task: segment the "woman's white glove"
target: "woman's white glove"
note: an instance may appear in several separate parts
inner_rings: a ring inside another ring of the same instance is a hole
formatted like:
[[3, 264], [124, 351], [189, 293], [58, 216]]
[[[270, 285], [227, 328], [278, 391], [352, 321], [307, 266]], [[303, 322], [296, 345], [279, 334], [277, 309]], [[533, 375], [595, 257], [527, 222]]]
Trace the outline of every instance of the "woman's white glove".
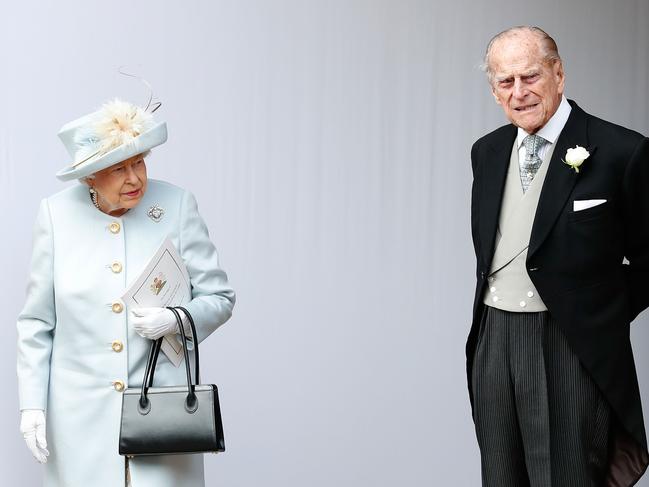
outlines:
[[21, 412], [20, 430], [27, 445], [32, 454], [37, 461], [42, 464], [46, 463], [49, 452], [47, 449], [46, 434], [46, 421], [44, 411], [39, 409], [26, 409]]
[[178, 326], [175, 316], [172, 311], [166, 308], [156, 307], [144, 307], [140, 308], [135, 308], [131, 310], [132, 317], [131, 322], [136, 332], [143, 337], [151, 340], [155, 340], [166, 335], [179, 332]]

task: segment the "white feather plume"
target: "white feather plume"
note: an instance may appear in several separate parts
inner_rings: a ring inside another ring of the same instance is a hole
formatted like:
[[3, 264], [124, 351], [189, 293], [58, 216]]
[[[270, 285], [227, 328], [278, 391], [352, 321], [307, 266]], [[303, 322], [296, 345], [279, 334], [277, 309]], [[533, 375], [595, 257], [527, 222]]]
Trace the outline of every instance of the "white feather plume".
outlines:
[[112, 101], [104, 104], [97, 114], [97, 120], [95, 124], [95, 132], [101, 142], [101, 150], [107, 152], [122, 145], [127, 144], [138, 136], [152, 128], [154, 124], [153, 116], [145, 111], [140, 107], [118, 99]]
[[118, 147], [132, 142], [137, 137], [155, 126], [153, 116], [140, 107], [119, 99], [115, 99], [104, 104], [97, 112], [93, 123], [79, 129], [75, 135], [75, 142], [77, 149], [74, 160], [78, 163], [94, 156], [104, 154]]

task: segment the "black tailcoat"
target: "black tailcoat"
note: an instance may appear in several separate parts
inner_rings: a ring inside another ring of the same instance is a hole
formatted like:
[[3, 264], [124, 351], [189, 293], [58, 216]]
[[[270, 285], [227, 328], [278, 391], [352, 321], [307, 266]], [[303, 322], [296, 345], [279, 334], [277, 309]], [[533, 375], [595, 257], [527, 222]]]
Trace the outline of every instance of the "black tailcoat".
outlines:
[[[526, 262], [528, 274], [553, 318], [557, 320], [571, 347], [607, 399], [615, 416], [614, 443], [611, 456], [610, 486], [632, 486], [646, 469], [649, 459], [638, 384], [629, 336], [630, 322], [649, 305], [649, 140], [638, 133], [589, 115], [571, 101], [572, 112], [556, 143], [535, 215]], [[516, 126], [506, 125], [479, 139], [471, 149], [473, 180], [471, 211], [472, 235], [477, 261], [477, 278], [472, 325], [466, 348], [469, 385], [477, 335], [484, 308], [482, 299], [493, 256], [500, 209], [511, 152], [517, 133]], [[580, 145], [591, 153], [577, 173], [563, 162], [567, 149]], [[606, 203], [578, 212], [573, 212], [573, 200], [606, 199]]]

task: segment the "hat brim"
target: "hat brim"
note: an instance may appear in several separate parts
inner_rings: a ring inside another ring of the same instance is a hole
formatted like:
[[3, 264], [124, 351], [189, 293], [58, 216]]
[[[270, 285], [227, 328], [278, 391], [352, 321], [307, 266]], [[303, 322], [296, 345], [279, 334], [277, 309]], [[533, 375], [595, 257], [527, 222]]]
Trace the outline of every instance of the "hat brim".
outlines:
[[96, 158], [91, 158], [87, 161], [75, 166], [67, 166], [55, 175], [59, 180], [64, 181], [86, 177], [138, 154], [144, 153], [152, 148], [162, 144], [167, 140], [167, 131], [166, 122], [162, 122], [157, 124], [149, 130], [140, 135], [127, 144], [122, 145]]

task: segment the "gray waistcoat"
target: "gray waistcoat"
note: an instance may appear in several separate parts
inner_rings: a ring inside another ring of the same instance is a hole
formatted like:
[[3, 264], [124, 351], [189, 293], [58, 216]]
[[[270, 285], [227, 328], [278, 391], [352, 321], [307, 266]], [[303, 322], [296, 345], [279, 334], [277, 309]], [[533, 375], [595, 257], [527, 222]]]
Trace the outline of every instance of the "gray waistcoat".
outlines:
[[495, 250], [484, 299], [486, 305], [512, 312], [539, 312], [547, 309], [527, 274], [526, 261], [532, 227], [542, 187], [554, 148], [553, 145], [545, 156], [543, 162], [526, 193], [523, 192], [520, 180], [517, 142], [515, 142], [512, 150], [499, 219]]

